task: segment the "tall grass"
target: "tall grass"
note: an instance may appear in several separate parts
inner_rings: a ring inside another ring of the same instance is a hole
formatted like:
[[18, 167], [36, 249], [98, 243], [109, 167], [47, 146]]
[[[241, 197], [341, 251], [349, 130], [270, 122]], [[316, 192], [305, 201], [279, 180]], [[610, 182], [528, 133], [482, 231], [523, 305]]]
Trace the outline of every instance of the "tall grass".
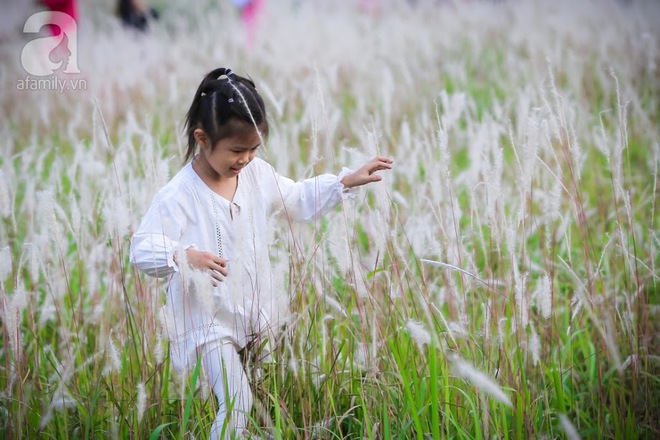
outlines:
[[159, 318], [165, 282], [142, 276], [128, 264], [128, 241], [156, 190], [182, 166], [182, 119], [199, 79], [211, 68], [223, 65], [254, 77], [269, 106], [273, 129], [263, 154], [281, 173], [298, 178], [355, 165], [376, 152], [394, 157], [396, 168], [337, 211], [311, 226], [280, 223], [271, 258], [291, 303], [291, 317], [271, 362], [251, 366], [256, 404], [249, 431], [279, 438], [505, 438], [657, 438], [660, 434], [658, 218], [660, 10], [655, 2], [447, 2], [436, 5], [381, 1], [376, 15], [360, 13], [351, 2], [299, 2], [270, 4], [255, 47], [246, 50], [240, 25], [230, 4], [200, 1], [185, 4], [161, 1], [162, 18], [146, 36], [129, 33], [111, 19], [112, 1], [94, 7], [83, 5], [78, 54], [87, 91], [18, 91], [15, 83], [26, 76], [18, 62], [26, 37], [19, 32], [28, 12], [18, 10], [0, 49], [2, 155], [0, 159], [0, 438], [205, 438], [215, 415], [215, 401], [198, 368], [185, 377], [173, 370]]

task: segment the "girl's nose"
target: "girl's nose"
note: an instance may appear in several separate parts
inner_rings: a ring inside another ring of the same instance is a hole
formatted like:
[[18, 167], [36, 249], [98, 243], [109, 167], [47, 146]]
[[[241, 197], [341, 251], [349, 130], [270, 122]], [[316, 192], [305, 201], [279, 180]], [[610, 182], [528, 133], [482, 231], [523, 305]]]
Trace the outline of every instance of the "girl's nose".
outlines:
[[249, 162], [250, 158], [250, 152], [248, 151], [246, 151], [239, 156], [238, 161], [239, 164], [243, 165]]

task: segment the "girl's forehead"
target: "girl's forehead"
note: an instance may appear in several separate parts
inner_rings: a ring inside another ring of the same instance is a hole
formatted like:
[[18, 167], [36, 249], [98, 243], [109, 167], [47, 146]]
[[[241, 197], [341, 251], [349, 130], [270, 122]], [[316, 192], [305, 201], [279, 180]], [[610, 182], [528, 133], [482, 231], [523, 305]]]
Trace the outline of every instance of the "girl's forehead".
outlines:
[[261, 142], [261, 138], [257, 130], [254, 126], [247, 126], [247, 125], [238, 130], [232, 130], [229, 135], [221, 139], [220, 143], [228, 147], [236, 146], [247, 147], [253, 147], [257, 145]]
[[229, 124], [228, 137], [232, 137], [238, 139], [248, 139], [259, 136], [258, 131], [258, 127], [251, 123], [240, 121], [233, 120]]

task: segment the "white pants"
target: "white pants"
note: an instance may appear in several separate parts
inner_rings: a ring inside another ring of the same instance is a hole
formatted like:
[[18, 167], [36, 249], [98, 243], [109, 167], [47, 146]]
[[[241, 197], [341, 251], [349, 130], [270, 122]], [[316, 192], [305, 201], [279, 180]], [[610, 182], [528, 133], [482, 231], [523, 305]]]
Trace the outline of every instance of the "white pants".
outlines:
[[232, 434], [240, 438], [247, 425], [248, 416], [253, 404], [253, 398], [249, 382], [240, 357], [234, 345], [228, 342], [217, 341], [205, 344], [202, 348], [202, 367], [205, 375], [218, 400], [219, 409], [210, 433], [210, 440], [224, 440], [233, 438]]

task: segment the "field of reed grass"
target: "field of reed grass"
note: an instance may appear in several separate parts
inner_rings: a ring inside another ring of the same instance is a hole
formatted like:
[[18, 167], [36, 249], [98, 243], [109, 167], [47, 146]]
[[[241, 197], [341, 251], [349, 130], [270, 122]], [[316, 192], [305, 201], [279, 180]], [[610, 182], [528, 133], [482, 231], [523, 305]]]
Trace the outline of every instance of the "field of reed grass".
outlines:
[[660, 161], [660, 7], [656, 1], [380, 1], [377, 11], [364, 12], [355, 1], [271, 1], [251, 47], [231, 2], [154, 0], [162, 16], [145, 35], [127, 31], [113, 17], [113, 0], [82, 4], [77, 51], [80, 74], [61, 77], [70, 90], [20, 90], [28, 75], [20, 64], [21, 49], [34, 37], [21, 32], [32, 5], [6, 7], [0, 49], [0, 322], [0, 437], [7, 439], [205, 439], [215, 416], [216, 401], [197, 370], [186, 376], [175, 373], [168, 356], [169, 347], [159, 321], [165, 282], [141, 275], [128, 262], [129, 241], [155, 192], [183, 165], [183, 120], [199, 80], [212, 68], [224, 66], [254, 78], [270, 111], [271, 135], [260, 154], [281, 173], [297, 179], [356, 165], [377, 153], [393, 157], [396, 167], [381, 182], [360, 190], [357, 198], [314, 224], [281, 224], [272, 247], [272, 263], [283, 280], [283, 298], [290, 302], [291, 317], [271, 363], [254, 366], [253, 388], [258, 404], [250, 416], [250, 433], [285, 439], [466, 439], [585, 438], [650, 439], [660, 437], [660, 295], [658, 215], [658, 169]]

